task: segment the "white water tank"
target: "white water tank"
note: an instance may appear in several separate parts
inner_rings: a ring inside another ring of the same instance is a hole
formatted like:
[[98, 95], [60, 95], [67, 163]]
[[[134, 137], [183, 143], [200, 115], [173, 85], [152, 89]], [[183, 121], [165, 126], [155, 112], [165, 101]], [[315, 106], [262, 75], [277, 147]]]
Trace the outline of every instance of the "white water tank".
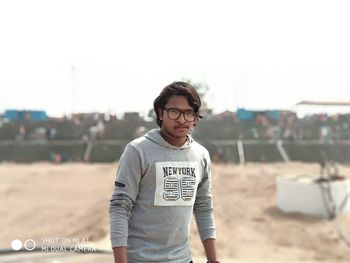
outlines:
[[284, 175], [276, 177], [277, 193], [277, 204], [278, 208], [285, 212], [297, 212], [322, 217], [329, 217], [329, 213], [330, 209], [326, 207], [332, 207], [332, 203], [336, 208], [335, 214], [338, 215], [342, 213], [350, 211], [350, 197], [348, 201], [350, 193], [350, 180], [338, 180], [325, 183], [316, 183], [317, 176], [307, 175]]

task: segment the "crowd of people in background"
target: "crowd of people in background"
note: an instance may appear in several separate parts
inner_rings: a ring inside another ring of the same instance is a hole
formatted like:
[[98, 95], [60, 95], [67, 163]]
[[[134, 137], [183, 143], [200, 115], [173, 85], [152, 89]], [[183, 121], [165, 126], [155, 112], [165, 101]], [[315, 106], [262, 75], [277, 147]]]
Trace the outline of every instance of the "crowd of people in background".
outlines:
[[334, 115], [320, 114], [308, 115], [302, 118], [298, 118], [295, 112], [283, 111], [278, 113], [278, 117], [271, 118], [269, 115], [264, 112], [259, 112], [255, 113], [253, 118], [249, 120], [240, 120], [234, 112], [228, 112], [228, 111], [209, 119], [214, 120], [219, 117], [220, 121], [228, 121], [233, 123], [237, 126], [238, 123], [244, 123], [244, 130], [234, 139], [265, 140], [283, 140], [292, 141], [317, 140], [325, 142], [329, 142], [350, 139], [350, 114], [338, 114]]
[[[295, 112], [285, 111], [281, 111], [276, 115], [272, 115], [268, 112], [256, 112], [248, 119], [241, 119], [237, 113], [227, 111], [222, 113], [213, 115], [207, 115], [197, 128], [196, 135], [198, 139], [213, 140], [227, 139], [234, 140], [282, 140], [291, 141], [314, 140], [325, 142], [331, 142], [350, 139], [350, 114], [343, 114], [333, 115], [319, 114], [306, 116], [302, 118], [298, 118]], [[129, 140], [154, 127], [154, 121], [144, 120], [137, 114], [125, 114], [126, 118], [118, 119], [115, 115], [94, 113], [95, 114], [78, 114], [73, 116], [56, 119], [50, 118], [44, 121], [36, 122], [26, 120], [25, 122], [7, 122], [3, 120], [0, 129], [0, 140], [15, 140], [19, 143], [28, 140], [44, 141], [61, 140], [80, 140], [87, 142], [90, 140], [105, 140], [122, 139]], [[222, 129], [216, 129], [218, 122], [222, 123]], [[206, 128], [207, 127], [213, 128], [211, 132], [207, 132]]]

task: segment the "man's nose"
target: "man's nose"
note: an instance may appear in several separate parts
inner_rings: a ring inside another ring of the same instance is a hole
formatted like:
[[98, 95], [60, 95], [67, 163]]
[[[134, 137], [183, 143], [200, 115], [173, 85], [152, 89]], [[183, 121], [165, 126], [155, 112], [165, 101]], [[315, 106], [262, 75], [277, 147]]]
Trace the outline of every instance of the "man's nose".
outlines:
[[178, 119], [179, 122], [183, 123], [187, 122], [186, 121], [184, 117], [184, 113], [181, 113]]

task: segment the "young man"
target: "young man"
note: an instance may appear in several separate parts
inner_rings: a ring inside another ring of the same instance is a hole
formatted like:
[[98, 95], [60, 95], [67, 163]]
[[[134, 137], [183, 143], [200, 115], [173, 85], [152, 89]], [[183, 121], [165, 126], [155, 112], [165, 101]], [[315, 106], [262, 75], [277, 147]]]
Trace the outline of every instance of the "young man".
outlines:
[[157, 117], [157, 123], [160, 129], [155, 129], [128, 144], [120, 160], [115, 183], [115, 187], [110, 204], [110, 232], [115, 262], [120, 263], [128, 262], [137, 263], [153, 262], [172, 263], [187, 263], [192, 262], [189, 240], [189, 236], [192, 214], [194, 214], [208, 262], [217, 262], [215, 247], [215, 227], [211, 191], [211, 181], [210, 158], [207, 150], [191, 138], [190, 133], [201, 117], [199, 113], [201, 102], [197, 92], [190, 84], [183, 82], [175, 82], [165, 87], [153, 104]]

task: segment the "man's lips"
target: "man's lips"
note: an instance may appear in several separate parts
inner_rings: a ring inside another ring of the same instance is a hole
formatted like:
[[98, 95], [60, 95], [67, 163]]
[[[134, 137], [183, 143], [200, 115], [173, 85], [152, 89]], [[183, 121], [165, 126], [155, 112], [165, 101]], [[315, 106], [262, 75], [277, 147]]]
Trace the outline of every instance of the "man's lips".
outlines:
[[188, 129], [190, 128], [186, 126], [176, 126], [175, 129], [183, 130]]

